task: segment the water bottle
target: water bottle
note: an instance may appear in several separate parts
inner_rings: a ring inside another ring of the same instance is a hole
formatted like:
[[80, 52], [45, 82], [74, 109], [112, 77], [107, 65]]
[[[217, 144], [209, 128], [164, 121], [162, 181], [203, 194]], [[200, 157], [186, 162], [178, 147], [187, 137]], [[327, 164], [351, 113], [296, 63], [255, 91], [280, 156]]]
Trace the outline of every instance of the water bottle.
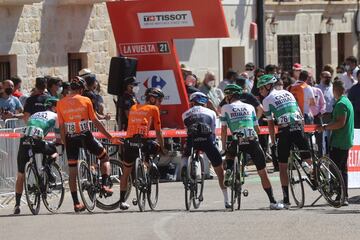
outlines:
[[310, 174], [310, 168], [309, 164], [305, 161], [303, 161], [302, 164], [302, 166], [304, 170], [306, 173], [306, 174]]

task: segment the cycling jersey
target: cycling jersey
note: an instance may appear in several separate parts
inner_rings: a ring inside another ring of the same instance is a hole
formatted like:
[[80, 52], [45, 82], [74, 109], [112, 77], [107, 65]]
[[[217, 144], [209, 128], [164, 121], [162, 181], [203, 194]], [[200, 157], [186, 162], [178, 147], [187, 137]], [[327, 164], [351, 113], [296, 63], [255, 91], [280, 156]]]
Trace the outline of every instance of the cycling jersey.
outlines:
[[212, 133], [215, 133], [216, 123], [216, 114], [213, 110], [200, 106], [194, 106], [182, 114], [182, 118], [185, 125], [188, 129], [194, 124], [198, 123], [202, 123], [205, 124], [210, 127]]
[[303, 118], [295, 98], [291, 93], [285, 90], [279, 90], [273, 89], [267, 97], [263, 100], [263, 104], [265, 115], [268, 120], [276, 120], [279, 125], [285, 125], [302, 122]]
[[244, 103], [240, 101], [236, 101], [232, 103], [224, 105], [221, 109], [221, 121], [223, 126], [227, 125], [232, 133], [242, 133], [244, 138], [253, 138], [251, 137], [257, 138], [257, 134], [254, 127], [259, 125], [256, 116], [255, 108], [252, 105]]
[[294, 84], [289, 87], [289, 90], [293, 95], [297, 101], [298, 104], [303, 114], [311, 115], [310, 106], [310, 99], [315, 99], [315, 96], [312, 87], [302, 81], [296, 81]]
[[59, 120], [60, 125], [64, 124], [66, 134], [70, 135], [82, 133], [89, 131], [89, 120], [94, 121], [96, 117], [91, 100], [87, 97], [82, 96], [78, 94], [72, 94], [67, 96], [60, 100], [57, 104], [57, 109]]
[[152, 123], [153, 123], [155, 130], [160, 131], [161, 127], [160, 112], [158, 107], [154, 105], [144, 104], [146, 105], [140, 104], [134, 104], [130, 109], [128, 123], [127, 133], [127, 137], [132, 137], [137, 134], [141, 134], [142, 135], [147, 136], [150, 129]]
[[34, 137], [41, 138], [45, 137], [52, 128], [55, 128], [57, 132], [59, 126], [57, 114], [51, 111], [44, 111], [42, 112], [38, 112], [32, 115], [31, 116], [28, 121], [26, 127], [24, 131], [24, 135]]

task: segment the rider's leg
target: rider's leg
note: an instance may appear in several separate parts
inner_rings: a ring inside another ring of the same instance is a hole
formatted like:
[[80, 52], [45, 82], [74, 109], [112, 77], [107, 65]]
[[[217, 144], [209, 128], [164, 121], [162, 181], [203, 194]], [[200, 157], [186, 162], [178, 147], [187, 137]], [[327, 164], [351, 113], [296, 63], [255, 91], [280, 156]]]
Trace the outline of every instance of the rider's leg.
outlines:
[[128, 184], [128, 179], [131, 174], [133, 166], [133, 165], [126, 162], [123, 162], [123, 173], [120, 179], [120, 202], [125, 202], [125, 198], [126, 196]]
[[277, 148], [279, 164], [280, 180], [282, 188], [283, 196], [283, 202], [286, 204], [290, 203], [289, 202], [289, 191], [288, 186], [289, 182], [288, 177], [288, 158], [290, 154], [290, 150], [293, 139], [291, 139], [289, 130], [285, 128], [285, 130], [279, 132], [278, 135], [278, 143]]
[[21, 139], [17, 158], [17, 162], [18, 170], [15, 188], [15, 196], [16, 200], [15, 207], [18, 206], [20, 206], [21, 198], [23, 190], [24, 181], [25, 177], [24, 173], [25, 171], [25, 166], [26, 164], [29, 160], [29, 154], [28, 156], [29, 147], [23, 144], [24, 139]]

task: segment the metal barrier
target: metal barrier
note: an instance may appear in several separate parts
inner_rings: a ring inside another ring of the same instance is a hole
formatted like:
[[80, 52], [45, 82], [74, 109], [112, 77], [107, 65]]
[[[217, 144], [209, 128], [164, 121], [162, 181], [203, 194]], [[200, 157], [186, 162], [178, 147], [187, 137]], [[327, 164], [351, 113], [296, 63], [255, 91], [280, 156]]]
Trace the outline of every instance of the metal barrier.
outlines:
[[10, 119], [6, 119], [4, 125], [5, 128], [9, 128], [13, 129], [18, 128], [26, 126], [25, 125], [24, 121], [22, 119], [12, 118]]

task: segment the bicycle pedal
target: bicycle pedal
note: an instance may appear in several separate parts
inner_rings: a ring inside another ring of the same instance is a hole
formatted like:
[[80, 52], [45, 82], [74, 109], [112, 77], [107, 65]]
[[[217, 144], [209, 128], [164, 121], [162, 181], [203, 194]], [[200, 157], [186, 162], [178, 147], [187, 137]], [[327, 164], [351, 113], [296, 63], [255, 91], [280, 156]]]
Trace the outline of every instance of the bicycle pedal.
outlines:
[[203, 196], [199, 196], [198, 200], [201, 202], [203, 201]]
[[138, 204], [137, 199], [133, 199], [132, 202], [133, 205], [136, 206]]
[[247, 192], [249, 191], [245, 189], [244, 191], [243, 189], [243, 193], [244, 197], [248, 197], [249, 192]]

